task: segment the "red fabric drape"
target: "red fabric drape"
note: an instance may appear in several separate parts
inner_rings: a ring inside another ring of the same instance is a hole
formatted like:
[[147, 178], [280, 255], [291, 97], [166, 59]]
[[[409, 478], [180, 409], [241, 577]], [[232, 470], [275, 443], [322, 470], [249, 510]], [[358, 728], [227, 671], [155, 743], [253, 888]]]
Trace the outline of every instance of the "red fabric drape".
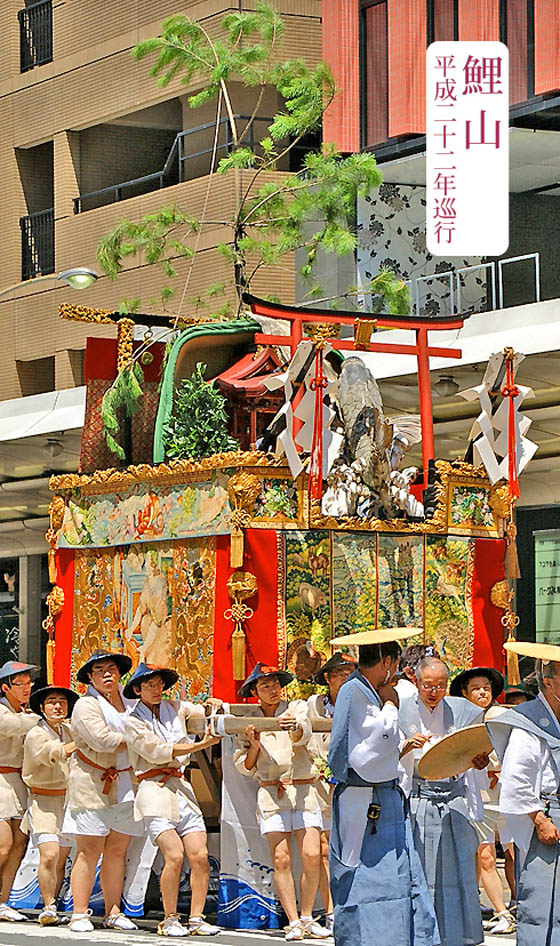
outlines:
[[503, 650], [504, 630], [501, 620], [504, 611], [492, 604], [490, 596], [491, 590], [495, 583], [505, 578], [505, 540], [480, 538], [475, 541], [474, 564], [474, 571], [472, 583], [472, 611], [474, 626], [473, 666], [492, 666], [504, 672], [504, 654]]
[[[245, 554], [243, 570], [252, 572], [257, 579], [258, 591], [254, 598], [248, 600], [246, 604], [254, 610], [254, 616], [244, 624], [246, 636], [246, 674], [250, 671], [258, 661], [271, 665], [278, 665], [278, 639], [277, 602], [279, 573], [277, 557], [277, 532], [270, 530], [245, 530]], [[216, 559], [216, 579], [212, 694], [228, 702], [239, 702], [236, 685], [233, 679], [231, 638], [233, 630], [233, 622], [224, 618], [224, 613], [231, 605], [226, 583], [233, 570], [229, 565], [230, 545], [229, 536], [219, 536], [217, 540]]]
[[[84, 373], [87, 386], [86, 409], [80, 456], [80, 472], [90, 472], [115, 466], [118, 462], [117, 457], [107, 448], [102, 431], [101, 405], [104, 394], [117, 375], [117, 343], [116, 339], [87, 338]], [[142, 366], [144, 376], [143, 393], [132, 427], [132, 463], [152, 462], [154, 424], [159, 400], [158, 388], [165, 345], [155, 342], [149, 349], [154, 358], [150, 364]], [[143, 342], [135, 341], [133, 346], [135, 353]]]
[[62, 588], [64, 595], [64, 606], [61, 613], [55, 618], [55, 644], [54, 683], [63, 686], [69, 686], [72, 648], [73, 624], [74, 568], [74, 549], [58, 549], [56, 553], [57, 585]]

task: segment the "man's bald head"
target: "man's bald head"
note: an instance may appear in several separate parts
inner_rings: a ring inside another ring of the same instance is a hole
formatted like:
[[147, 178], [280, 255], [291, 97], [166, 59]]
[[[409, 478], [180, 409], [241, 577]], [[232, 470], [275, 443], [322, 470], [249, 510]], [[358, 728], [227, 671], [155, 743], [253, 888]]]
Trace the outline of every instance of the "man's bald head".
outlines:
[[428, 656], [421, 659], [417, 664], [415, 673], [418, 680], [420, 681], [427, 671], [434, 671], [438, 673], [444, 673], [447, 679], [449, 676], [449, 670], [446, 664], [439, 658], [432, 656]]

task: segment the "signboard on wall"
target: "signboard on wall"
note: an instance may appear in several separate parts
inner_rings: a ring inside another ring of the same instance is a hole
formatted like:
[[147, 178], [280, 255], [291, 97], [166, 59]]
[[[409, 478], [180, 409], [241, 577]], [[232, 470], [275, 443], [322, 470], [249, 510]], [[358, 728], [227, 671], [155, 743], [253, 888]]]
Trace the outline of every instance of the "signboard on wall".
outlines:
[[536, 641], [556, 644], [560, 644], [560, 529], [538, 531], [534, 532], [535, 578], [535, 617]]
[[506, 251], [509, 243], [509, 64], [507, 46], [498, 42], [438, 42], [431, 43], [427, 51], [427, 85], [426, 134], [427, 148], [426, 185], [427, 245], [431, 254], [438, 256], [500, 255]]

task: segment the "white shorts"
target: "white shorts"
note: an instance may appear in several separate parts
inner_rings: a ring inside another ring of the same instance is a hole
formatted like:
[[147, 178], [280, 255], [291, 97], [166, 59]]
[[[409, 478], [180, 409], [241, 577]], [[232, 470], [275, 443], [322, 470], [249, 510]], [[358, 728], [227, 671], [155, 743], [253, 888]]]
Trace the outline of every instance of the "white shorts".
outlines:
[[72, 812], [76, 827], [75, 835], [82, 835], [104, 837], [108, 836], [111, 830], [129, 836], [141, 836], [144, 832], [142, 822], [134, 821], [134, 803], [129, 801], [98, 809], [83, 809]]
[[494, 844], [496, 839], [497, 834], [501, 844], [504, 848], [513, 842], [513, 837], [508, 827], [506, 819], [497, 809], [491, 808], [485, 806], [483, 810], [483, 819], [479, 822], [473, 822], [473, 823], [478, 836], [478, 844]]
[[37, 834], [33, 833], [31, 836], [32, 846], [37, 847], [42, 844], [55, 842], [58, 843], [61, 848], [71, 848], [75, 840], [74, 836], [62, 834], [59, 835], [46, 833], [41, 833]]
[[75, 823], [68, 808], [65, 809], [61, 831], [59, 834], [44, 832], [40, 832], [36, 833], [33, 829], [33, 825], [31, 809], [30, 807], [27, 812], [31, 842], [34, 847], [38, 847], [40, 844], [56, 842], [62, 847], [72, 847], [75, 840]]
[[158, 836], [168, 830], [173, 830], [181, 837], [194, 832], [202, 832], [206, 833], [206, 827], [202, 816], [200, 812], [195, 810], [187, 804], [186, 800], [182, 794], [178, 794], [177, 798], [179, 807], [179, 820], [174, 822], [167, 818], [155, 817], [146, 817], [143, 822], [145, 829], [154, 845]]
[[263, 835], [274, 832], [287, 833], [307, 828], [315, 827], [322, 831], [323, 821], [319, 808], [314, 811], [288, 809], [280, 811], [266, 818], [258, 816], [260, 832]]

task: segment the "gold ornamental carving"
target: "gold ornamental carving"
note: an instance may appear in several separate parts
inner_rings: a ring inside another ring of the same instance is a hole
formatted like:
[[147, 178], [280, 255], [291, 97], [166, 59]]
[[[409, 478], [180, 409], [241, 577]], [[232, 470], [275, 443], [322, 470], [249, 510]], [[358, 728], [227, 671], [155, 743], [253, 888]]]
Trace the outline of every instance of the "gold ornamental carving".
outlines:
[[128, 318], [123, 318], [118, 321], [117, 348], [117, 371], [120, 372], [131, 365], [133, 353], [133, 339], [134, 321]]
[[234, 626], [232, 637], [232, 655], [233, 675], [234, 681], [242, 681], [245, 677], [246, 655], [246, 638], [243, 626], [244, 622], [252, 617], [254, 612], [252, 608], [245, 604], [245, 601], [255, 595], [258, 589], [256, 576], [249, 572], [236, 571], [229, 578], [227, 584], [228, 593], [231, 601], [231, 607], [224, 612], [224, 618], [233, 622]]
[[334, 323], [304, 323], [303, 327], [304, 337], [308, 338], [312, 340], [316, 348], [323, 349], [325, 345], [329, 340], [340, 336], [341, 326]]
[[261, 490], [261, 482], [257, 477], [242, 470], [230, 478], [228, 485], [228, 495], [233, 509], [231, 521], [230, 565], [234, 568], [239, 568], [243, 565], [244, 547], [244, 530], [250, 525], [252, 513], [255, 501]]
[[66, 320], [90, 322], [100, 324], [114, 324], [113, 315], [115, 311], [96, 308], [92, 308], [88, 306], [63, 303], [59, 305], [59, 316]]
[[508, 609], [511, 605], [512, 600], [514, 593], [510, 588], [507, 581], [504, 579], [495, 583], [491, 589], [490, 594], [491, 603], [495, 606], [501, 609]]

